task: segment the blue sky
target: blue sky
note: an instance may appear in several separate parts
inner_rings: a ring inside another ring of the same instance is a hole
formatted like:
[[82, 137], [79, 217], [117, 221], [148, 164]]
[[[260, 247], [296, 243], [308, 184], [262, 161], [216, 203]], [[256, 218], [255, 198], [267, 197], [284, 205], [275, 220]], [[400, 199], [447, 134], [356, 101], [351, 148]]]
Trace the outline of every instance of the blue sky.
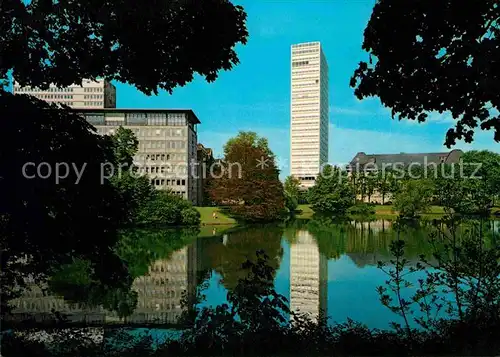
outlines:
[[[199, 141], [220, 155], [223, 144], [240, 130], [252, 130], [269, 139], [270, 146], [279, 159], [283, 177], [289, 174], [290, 82], [290, 46], [294, 43], [317, 41], [321, 42], [329, 64], [330, 94], [330, 137], [329, 162], [334, 163], [347, 163], [357, 152], [376, 153], [427, 152], [447, 150], [443, 145], [445, 133], [452, 123], [448, 114], [434, 115], [426, 124], [391, 119], [389, 110], [383, 107], [377, 97], [358, 101], [349, 85], [349, 80], [359, 61], [367, 59], [367, 54], [361, 50], [364, 29], [370, 16], [374, 1], [370, 0], [278, 1], [251, 0], [235, 2], [245, 7], [248, 15], [249, 40], [246, 46], [238, 46], [237, 50], [241, 63], [231, 71], [223, 72], [214, 83], [206, 83], [200, 76], [185, 87], [176, 88], [172, 95], [161, 91], [158, 96], [147, 97], [129, 85], [117, 84], [117, 106], [124, 108], [192, 108], [201, 120], [199, 127]], [[498, 151], [500, 145], [493, 141], [493, 132], [478, 132], [473, 146], [458, 142], [456, 148], [467, 149], [488, 149]]]

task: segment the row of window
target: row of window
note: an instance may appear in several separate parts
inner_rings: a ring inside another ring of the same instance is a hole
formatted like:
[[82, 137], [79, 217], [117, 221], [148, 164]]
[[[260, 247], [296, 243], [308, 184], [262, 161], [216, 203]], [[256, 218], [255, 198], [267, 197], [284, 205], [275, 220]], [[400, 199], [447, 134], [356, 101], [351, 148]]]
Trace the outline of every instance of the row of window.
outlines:
[[155, 154], [139, 155], [139, 159], [142, 160], [140, 159], [155, 161], [177, 160], [183, 160], [186, 158], [186, 154], [170, 153], [168, 154]]
[[84, 104], [84, 106], [103, 106], [103, 102], [101, 101], [85, 101]]
[[164, 140], [147, 140], [149, 141], [139, 142], [139, 150], [141, 151], [145, 149], [185, 149], [186, 147], [186, 141]]
[[[163, 187], [167, 186], [166, 183], [167, 180], [163, 179], [155, 179], [151, 180], [151, 182], [152, 185], [158, 187]], [[170, 191], [173, 193], [177, 195], [182, 197], [186, 197], [186, 191]]]
[[292, 67], [296, 67], [305, 66], [309, 64], [309, 61], [295, 61], [297, 62], [292, 62]]
[[37, 94], [39, 95], [34, 95], [36, 98], [41, 99], [73, 99], [73, 95], [54, 94]]
[[[114, 116], [118, 116], [125, 119], [117, 125], [125, 125], [144, 126], [148, 125], [153, 126], [183, 126], [187, 125], [186, 118], [170, 118], [166, 119], [152, 118], [139, 118], [128, 113], [108, 113], [107, 115], [94, 113], [90, 113], [85, 115], [87, 121], [94, 125], [114, 125], [110, 121], [104, 119]], [[92, 102], [84, 102], [87, 103], [94, 103]]]
[[26, 87], [15, 86], [15, 91], [18, 92], [73, 92], [73, 88], [65, 87], [67, 88], [62, 88], [48, 87], [50, 88], [44, 90], [42, 89], [36, 88], [32, 88], [28, 86]]
[[84, 95], [84, 99], [103, 99], [103, 95], [101, 94], [94, 94], [96, 95], [92, 94], [94, 95]]
[[186, 131], [183, 129], [174, 129], [170, 128], [172, 129], [133, 129], [134, 133], [138, 137], [158, 136], [163, 135], [173, 137], [180, 137], [185, 136]]
[[103, 88], [101, 87], [86, 87], [85, 89], [84, 87], [84, 92], [103, 92]]
[[315, 49], [310, 49], [294, 50], [293, 49], [292, 54], [300, 54], [311, 53], [315, 53], [319, 52], [319, 49], [317, 48], [313, 48]]

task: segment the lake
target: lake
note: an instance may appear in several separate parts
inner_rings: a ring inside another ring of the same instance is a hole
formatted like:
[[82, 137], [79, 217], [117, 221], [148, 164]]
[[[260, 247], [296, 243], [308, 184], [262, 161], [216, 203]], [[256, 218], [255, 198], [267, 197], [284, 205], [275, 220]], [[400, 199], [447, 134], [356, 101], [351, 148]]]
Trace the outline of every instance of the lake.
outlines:
[[[388, 328], [391, 321], [401, 321], [380, 302], [376, 288], [384, 284], [388, 276], [377, 267], [377, 262], [391, 259], [389, 248], [390, 242], [399, 237], [390, 220], [377, 220], [365, 222], [352, 221], [339, 223], [315, 220], [297, 220], [286, 224], [244, 227], [228, 229], [224, 227], [204, 227], [201, 234], [191, 235], [185, 231], [152, 232], [148, 231], [134, 231], [127, 236], [131, 249], [127, 250], [127, 259], [136, 277], [132, 286], [138, 295], [138, 304], [133, 314], [124, 319], [99, 307], [90, 309], [80, 305], [66, 302], [63, 298], [45, 293], [34, 285], [20, 298], [13, 301], [15, 315], [18, 320], [33, 318], [40, 322], [52, 318], [51, 309], [67, 314], [68, 319], [76, 323], [84, 321], [93, 324], [122, 324], [132, 326], [158, 325], [164, 327], [175, 327], [177, 319], [182, 312], [181, 300], [183, 291], [192, 292], [204, 282], [207, 287], [205, 291], [206, 299], [202, 304], [217, 305], [225, 302], [228, 289], [232, 289], [247, 273], [240, 265], [248, 259], [255, 259], [257, 250], [264, 250], [269, 257], [269, 264], [275, 271], [275, 290], [287, 298], [292, 310], [304, 312], [317, 316], [321, 310], [325, 311], [331, 322], [344, 322], [349, 318], [375, 328]], [[437, 223], [429, 223], [406, 228], [398, 235], [407, 242], [406, 256], [412, 265], [416, 263], [420, 254], [430, 256], [431, 249], [427, 239]], [[486, 223], [487, 234], [494, 239], [500, 236], [500, 221], [490, 221]], [[417, 274], [411, 278], [415, 280], [422, 276]]]

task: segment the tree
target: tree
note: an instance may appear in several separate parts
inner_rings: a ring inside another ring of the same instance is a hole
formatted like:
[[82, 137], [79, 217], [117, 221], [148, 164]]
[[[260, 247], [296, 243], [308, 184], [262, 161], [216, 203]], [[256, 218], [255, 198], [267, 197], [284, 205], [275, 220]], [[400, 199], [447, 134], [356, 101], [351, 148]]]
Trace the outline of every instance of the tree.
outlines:
[[110, 80], [116, 80], [134, 85], [145, 94], [158, 93], [159, 88], [170, 92], [179, 85], [183, 86], [192, 80], [196, 72], [209, 81], [215, 80], [220, 69], [229, 70], [239, 62], [233, 47], [239, 43], [245, 44], [247, 39], [246, 14], [241, 6], [236, 6], [226, 0], [188, 1], [153, 1], [146, 5], [127, 0], [37, 1], [3, 1], [0, 16], [0, 79], [6, 79], [9, 71], [13, 70], [16, 80], [22, 85], [45, 88], [51, 83], [63, 86], [81, 82], [83, 78], [105, 77]]
[[426, 212], [430, 206], [433, 194], [432, 185], [429, 180], [421, 179], [412, 179], [414, 180], [409, 180], [404, 183], [401, 191], [396, 194], [394, 202], [394, 208], [398, 211], [400, 216], [404, 218], [416, 218], [421, 214]]
[[133, 163], [133, 156], [137, 153], [138, 147], [138, 141], [135, 135], [132, 130], [124, 127], [120, 126], [114, 134], [110, 136], [111, 142], [115, 153], [115, 157], [117, 161], [120, 165], [120, 170], [127, 171], [129, 170]]
[[286, 204], [285, 204], [289, 211], [293, 213], [297, 208], [300, 197], [300, 180], [292, 176], [288, 176], [285, 180], [284, 189]]
[[2, 252], [1, 266], [2, 290], [2, 304], [15, 294], [17, 285], [21, 286], [29, 273], [34, 279], [45, 279], [54, 268], [79, 258], [90, 261], [93, 278], [100, 279], [106, 284], [128, 279], [126, 269], [112, 249], [118, 238], [117, 228], [125, 222], [126, 214], [121, 194], [106, 180], [101, 180], [110, 173], [103, 163], [115, 161], [114, 154], [106, 139], [96, 134], [93, 129], [86, 121], [67, 109], [61, 109], [30, 97], [5, 93], [0, 96], [0, 131], [2, 138], [0, 142], [0, 236]]
[[376, 192], [377, 186], [377, 178], [376, 174], [372, 173], [366, 173], [365, 176], [366, 188], [366, 192], [369, 204], [370, 202], [371, 204], [371, 199], [372, 195]]
[[315, 185], [309, 191], [309, 201], [312, 205], [312, 209], [316, 212], [329, 214], [337, 216], [342, 216], [346, 214], [347, 209], [353, 205], [355, 200], [355, 196], [352, 188], [348, 180], [347, 174], [339, 169], [339, 168], [326, 165], [322, 173], [319, 175]]
[[402, 2], [395, 0], [378, 0], [375, 5], [370, 19], [364, 33], [363, 49], [369, 53], [369, 62], [361, 61], [351, 80], [351, 86], [355, 88], [355, 94], [359, 99], [377, 95], [383, 104], [392, 110], [392, 116], [422, 122], [426, 120], [431, 112], [451, 112], [452, 117], [457, 121], [455, 127], [447, 131], [445, 144], [449, 147], [455, 144], [457, 139], [473, 140], [474, 129], [479, 125], [484, 130], [495, 129], [495, 141], [500, 141], [500, 83], [497, 62], [500, 58], [499, 44], [500, 40], [499, 8], [496, 0], [486, 0], [479, 2], [459, 2], [450, 0]]
[[[196, 72], [210, 81], [215, 80], [221, 69], [228, 70], [239, 61], [233, 47], [239, 43], [247, 43], [246, 15], [242, 8], [224, 0], [155, 2], [146, 6], [133, 1], [96, 0], [32, 1], [11, 0], [1, 2], [0, 22], [0, 132], [3, 137], [0, 156], [3, 162], [0, 171], [0, 235], [3, 254], [1, 275], [3, 297], [11, 297], [15, 286], [29, 273], [40, 279], [46, 278], [53, 268], [79, 258], [91, 261], [96, 279], [113, 283], [126, 279], [126, 268], [110, 248], [116, 243], [118, 227], [127, 221], [127, 207], [117, 189], [105, 178], [111, 173], [104, 164], [117, 162], [108, 138], [101, 138], [90, 125], [67, 108], [60, 108], [24, 95], [13, 96], [3, 88], [11, 72], [20, 85], [45, 89], [51, 84], [62, 86], [81, 83], [84, 78], [94, 79], [100, 77], [132, 84], [146, 94], [157, 93], [160, 88], [170, 92], [177, 86], [187, 84]], [[62, 180], [23, 177], [23, 167], [26, 163], [61, 169], [69, 168], [68, 175]], [[85, 168], [82, 177], [73, 169]], [[198, 54], [203, 47], [203, 57]]]
[[258, 137], [255, 132], [241, 132], [235, 137], [230, 139], [224, 147], [224, 162], [218, 167], [221, 171], [216, 174], [220, 177], [211, 181], [210, 195], [215, 202], [219, 204], [229, 205], [232, 214], [249, 221], [270, 221], [278, 219], [282, 216], [285, 206], [285, 201], [282, 183], [278, 180], [279, 172], [276, 166], [273, 154], [269, 148], [266, 139]]
[[[467, 151], [462, 157], [464, 165], [464, 171], [467, 177], [467, 183], [477, 187], [482, 193], [482, 195], [487, 197], [486, 200], [488, 205], [493, 205], [495, 198], [500, 195], [500, 154], [485, 150], [481, 151]], [[475, 193], [480, 195], [480, 192]]]
[[284, 191], [294, 197], [298, 198], [300, 190], [300, 180], [293, 176], [288, 176], [285, 180], [284, 187]]
[[389, 171], [382, 171], [382, 170], [377, 173], [377, 177], [376, 186], [378, 191], [382, 197], [382, 205], [384, 205], [387, 194], [391, 193], [391, 189], [394, 184], [394, 178], [391, 172]]

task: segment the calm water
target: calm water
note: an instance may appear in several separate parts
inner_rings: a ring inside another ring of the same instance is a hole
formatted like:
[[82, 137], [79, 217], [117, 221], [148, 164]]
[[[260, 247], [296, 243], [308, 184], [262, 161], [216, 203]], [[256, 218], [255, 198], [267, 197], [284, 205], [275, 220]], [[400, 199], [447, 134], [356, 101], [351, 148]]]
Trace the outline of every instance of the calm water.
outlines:
[[[226, 301], [227, 290], [235, 287], [239, 278], [245, 277], [247, 273], [240, 265], [248, 259], [255, 259], [255, 251], [263, 249], [270, 258], [270, 264], [275, 270], [275, 289], [289, 300], [292, 309], [317, 315], [321, 309], [327, 312], [331, 322], [345, 322], [348, 317], [374, 328], [388, 328], [391, 321], [398, 321], [397, 317], [380, 303], [376, 289], [387, 280], [387, 276], [377, 268], [377, 262], [390, 260], [389, 243], [397, 237], [391, 221], [380, 220], [369, 222], [347, 222], [340, 224], [316, 221], [296, 221], [291, 224], [241, 228], [219, 233], [221, 229], [216, 230], [204, 228], [199, 236], [191, 236], [185, 232], [170, 232], [165, 237], [164, 233], [139, 231], [128, 237], [135, 248], [126, 257], [136, 276], [133, 287], [138, 293], [138, 305], [133, 314], [124, 320], [101, 308], [89, 309], [65, 302], [61, 297], [44, 295], [40, 289], [33, 287], [20, 299], [14, 301], [16, 316], [21, 319], [30, 316], [40, 320], [48, 318], [52, 309], [68, 314], [69, 319], [76, 322], [113, 323], [119, 322], [132, 325], [150, 324], [174, 324], [182, 311], [180, 302], [183, 290], [194, 291], [203, 281], [207, 284], [205, 304], [216, 305]], [[433, 227], [421, 226], [407, 229], [399, 236], [407, 241], [407, 258], [414, 263], [420, 254], [431, 254], [427, 238]], [[500, 234], [500, 221], [487, 223], [488, 234], [493, 239]]]

